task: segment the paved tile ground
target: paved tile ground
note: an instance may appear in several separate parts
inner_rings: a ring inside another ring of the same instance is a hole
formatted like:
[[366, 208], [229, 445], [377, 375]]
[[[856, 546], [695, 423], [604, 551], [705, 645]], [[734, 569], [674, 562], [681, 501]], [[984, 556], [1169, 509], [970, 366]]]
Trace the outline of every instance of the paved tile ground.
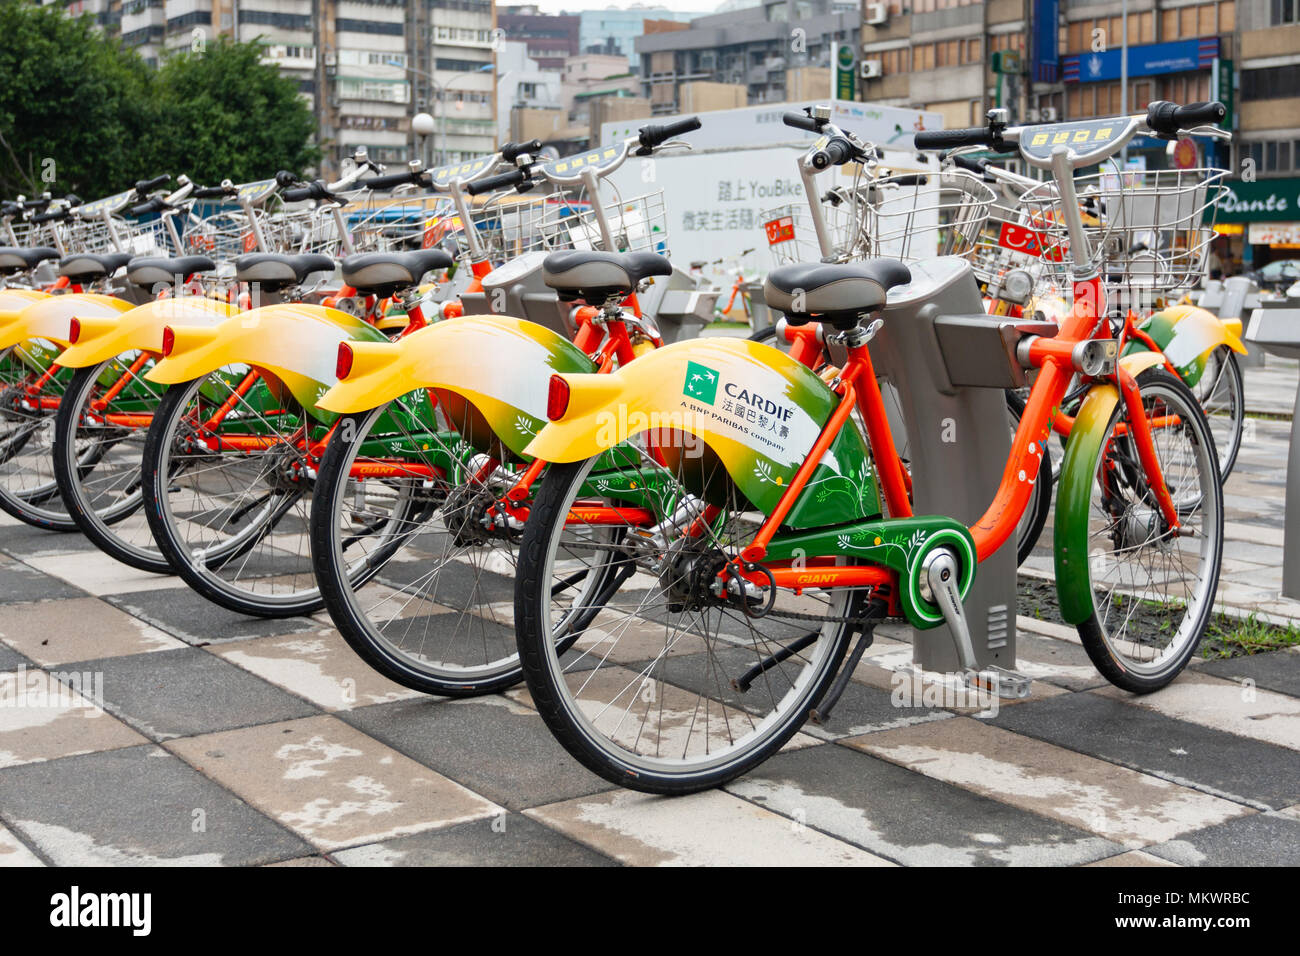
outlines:
[[[803, 863], [826, 865], [1027, 864], [1134, 866], [1300, 863], [1300, 651], [1196, 664], [1168, 690], [1140, 699], [1116, 691], [1097, 675], [1070, 628], [1024, 616], [1019, 667], [1035, 679], [1033, 695], [992, 715], [898, 703], [891, 694], [895, 674], [911, 665], [906, 633], [882, 629], [828, 727], [809, 726], [793, 746], [723, 790], [670, 801], [616, 789], [577, 764], [551, 739], [522, 689], [469, 702], [431, 699], [388, 683], [357, 659], [323, 618], [253, 621], [209, 606], [173, 580], [136, 573], [99, 554], [79, 536], [50, 536], [0, 520], [0, 864], [428, 865]], [[1300, 603], [1280, 600], [1281, 522], [1288, 421], [1255, 420], [1228, 490], [1228, 558], [1221, 598], [1236, 609], [1300, 621]], [[1272, 365], [1246, 379], [1268, 411], [1289, 413], [1297, 367]], [[40, 706], [8, 706], [20, 695]]]

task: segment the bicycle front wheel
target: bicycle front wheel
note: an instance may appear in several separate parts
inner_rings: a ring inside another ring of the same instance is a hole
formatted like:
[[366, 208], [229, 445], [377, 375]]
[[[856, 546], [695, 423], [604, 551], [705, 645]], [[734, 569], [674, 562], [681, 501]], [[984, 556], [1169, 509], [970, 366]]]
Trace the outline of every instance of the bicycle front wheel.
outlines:
[[[1164, 687], [1178, 675], [1197, 648], [1213, 611], [1223, 547], [1223, 500], [1214, 441], [1197, 399], [1181, 380], [1160, 369], [1149, 369], [1138, 378], [1145, 413], [1151, 422], [1156, 455], [1180, 525], [1170, 529], [1149, 486], [1131, 433], [1129, 412], [1122, 398], [1114, 409], [1100, 445], [1068, 442], [1063, 475], [1076, 474], [1090, 478], [1087, 518], [1087, 583], [1092, 612], [1078, 627], [1083, 646], [1103, 676], [1125, 690], [1142, 694]], [[1076, 456], [1087, 455], [1087, 470], [1074, 471]]]
[[[675, 477], [642, 451], [613, 483], [592, 472], [596, 460], [551, 466], [525, 527], [516, 593], [517, 637], [526, 680], [538, 710], [559, 741], [586, 767], [618, 785], [651, 793], [682, 794], [720, 785], [764, 761], [794, 735], [829, 685], [842, 661], [850, 632], [844, 617], [853, 600], [850, 592], [805, 590], [801, 597], [772, 588], [770, 610], [761, 618], [711, 596], [710, 589], [725, 559], [751, 538], [762, 518], [740, 506], [733, 488], [701, 534], [665, 536], [664, 528], [680, 528], [681, 507], [690, 505]], [[612, 486], [660, 490], [641, 496], [638, 510], [606, 489]]]

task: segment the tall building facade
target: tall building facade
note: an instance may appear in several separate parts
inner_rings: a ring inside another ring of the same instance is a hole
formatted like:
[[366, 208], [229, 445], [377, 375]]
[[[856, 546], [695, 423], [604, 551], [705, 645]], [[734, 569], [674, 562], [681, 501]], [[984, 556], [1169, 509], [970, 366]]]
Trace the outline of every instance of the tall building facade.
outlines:
[[577, 15], [543, 13], [536, 5], [502, 6], [498, 8], [497, 24], [506, 40], [525, 43], [527, 58], [534, 60], [543, 71], [562, 71], [566, 60], [580, 52], [580, 19]]
[[[717, 103], [704, 109], [787, 100], [787, 71], [808, 67], [829, 67], [835, 43], [858, 44], [861, 13], [857, 0], [763, 0], [758, 4], [690, 20], [689, 29], [644, 34], [634, 42], [640, 58], [643, 87], [656, 115], [679, 113], [687, 102]], [[738, 102], [727, 92], [721, 86], [737, 89]]]

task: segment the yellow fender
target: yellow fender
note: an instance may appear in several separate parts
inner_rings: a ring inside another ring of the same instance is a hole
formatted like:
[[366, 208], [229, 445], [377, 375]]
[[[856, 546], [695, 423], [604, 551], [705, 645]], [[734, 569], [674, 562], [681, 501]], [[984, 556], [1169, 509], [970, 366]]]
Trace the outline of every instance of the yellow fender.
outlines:
[[147, 380], [167, 385], [191, 381], [230, 365], [246, 365], [264, 369], [276, 375], [303, 406], [314, 410], [321, 395], [334, 383], [338, 346], [342, 341], [364, 340], [385, 341], [383, 334], [353, 315], [324, 306], [285, 302], [236, 314], [218, 324], [169, 326], [174, 334], [173, 350], [146, 375]]
[[61, 353], [56, 361], [60, 365], [77, 368], [95, 365], [127, 352], [139, 350], [161, 354], [163, 333], [165, 326], [213, 326], [238, 313], [237, 307], [211, 298], [192, 296], [151, 301], [113, 318], [103, 317], [78, 316], [80, 332], [77, 342]]
[[18, 314], [29, 305], [38, 300], [49, 297], [49, 293], [26, 289], [0, 289], [0, 328], [17, 318]]
[[1221, 320], [1205, 309], [1192, 305], [1183, 304], [1166, 307], [1161, 312], [1168, 317], [1173, 328], [1173, 337], [1167, 345], [1163, 346], [1165, 353], [1175, 367], [1182, 367], [1204, 356], [1217, 347], [1224, 345], [1241, 354], [1247, 354], [1247, 349], [1241, 340], [1242, 324], [1240, 318]]
[[12, 321], [0, 326], [0, 350], [31, 339], [44, 339], [62, 346], [68, 346], [71, 318], [99, 318], [112, 319], [134, 307], [132, 303], [106, 295], [86, 293], [75, 293], [45, 297], [32, 301]]
[[1118, 364], [1134, 378], [1150, 368], [1164, 365], [1164, 356], [1158, 353], [1147, 350], [1124, 355], [1120, 358]]
[[519, 454], [545, 420], [549, 379], [554, 372], [594, 372], [592, 360], [564, 337], [541, 325], [507, 316], [465, 316], [451, 321], [435, 323], [394, 342], [349, 342], [353, 355], [351, 373], [321, 398], [319, 407], [334, 413], [354, 413], [375, 408], [414, 390], [424, 388], [437, 389], [446, 405], [454, 405], [447, 392], [468, 400], [482, 417], [482, 424], [515, 454]]

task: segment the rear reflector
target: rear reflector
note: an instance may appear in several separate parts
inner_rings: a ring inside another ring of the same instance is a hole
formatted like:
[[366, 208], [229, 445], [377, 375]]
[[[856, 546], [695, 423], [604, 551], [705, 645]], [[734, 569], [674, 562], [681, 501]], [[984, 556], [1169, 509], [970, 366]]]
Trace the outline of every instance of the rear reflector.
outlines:
[[562, 418], [567, 411], [570, 398], [570, 389], [568, 383], [559, 374], [551, 376], [548, 389], [547, 416], [549, 420], [556, 421]]
[[348, 343], [344, 342], [339, 344], [336, 361], [336, 378], [340, 380], [346, 379], [350, 374], [352, 370], [354, 358], [354, 354]]
[[173, 327], [164, 327], [162, 339], [162, 352], [163, 356], [169, 356], [173, 351], [175, 344], [175, 335]]
[[70, 321], [70, 325], [68, 338], [69, 342], [74, 344], [78, 342], [81, 332], [81, 325], [78, 319], [74, 317]]

